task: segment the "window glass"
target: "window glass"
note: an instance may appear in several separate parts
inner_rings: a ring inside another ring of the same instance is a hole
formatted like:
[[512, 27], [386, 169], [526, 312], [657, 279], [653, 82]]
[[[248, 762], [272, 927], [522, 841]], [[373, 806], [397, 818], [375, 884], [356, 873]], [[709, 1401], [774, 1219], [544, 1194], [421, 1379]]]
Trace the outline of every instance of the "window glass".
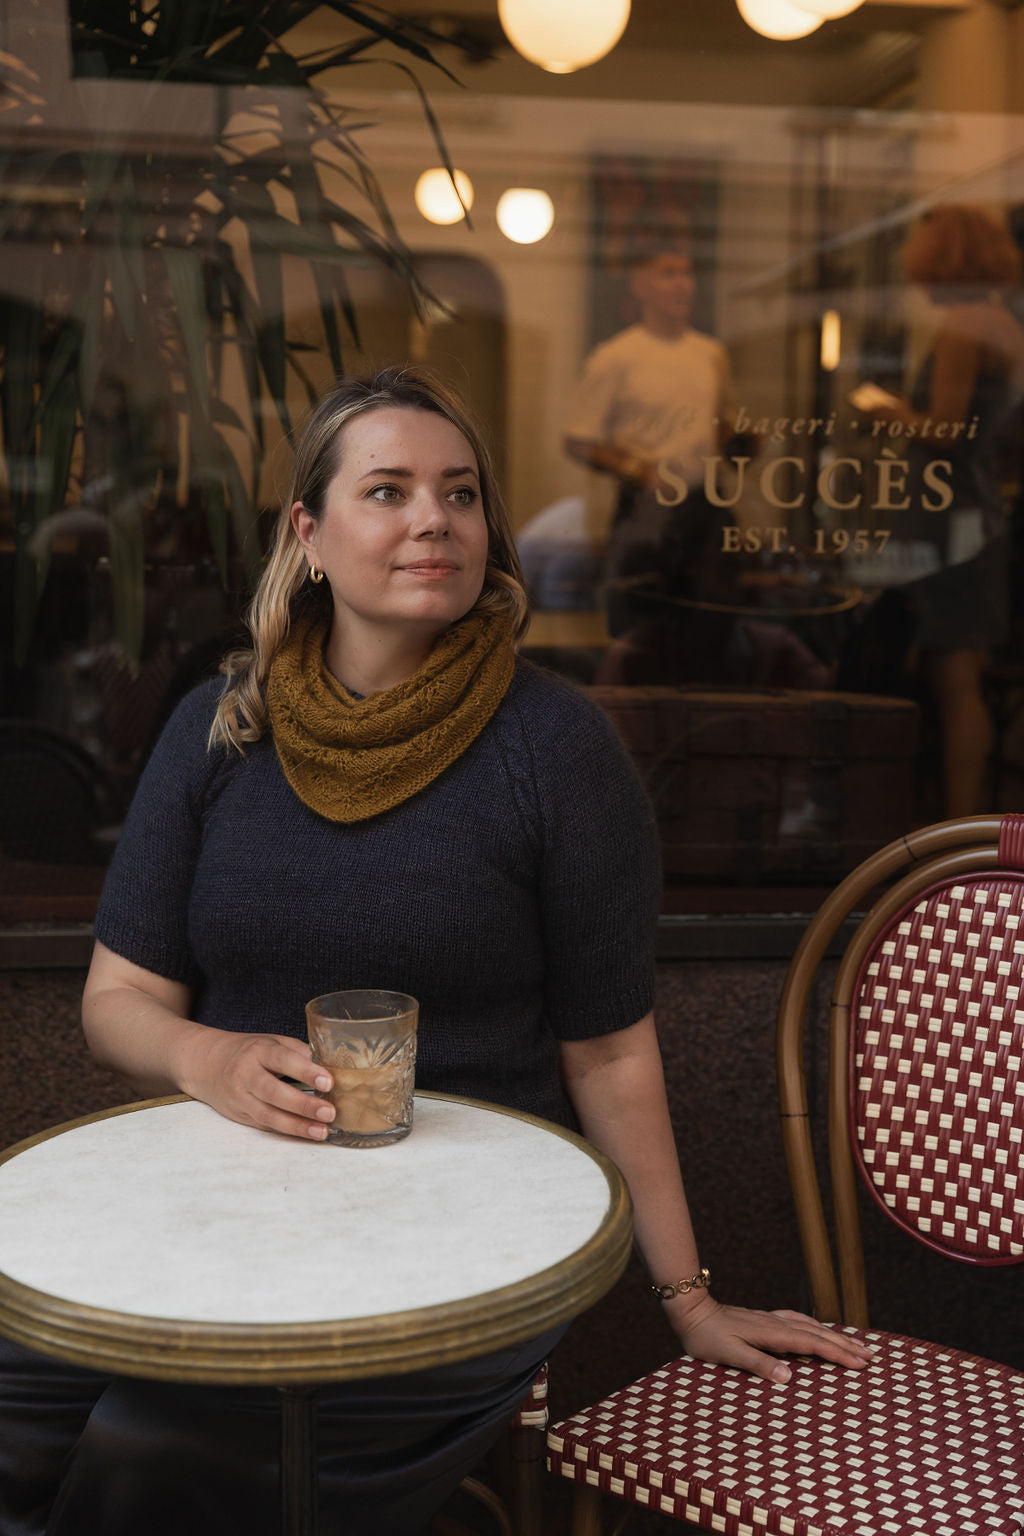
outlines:
[[[278, 30], [239, 29], [227, 7], [208, 6], [196, 35], [159, 0], [96, 11], [81, 0], [8, 0], [2, 20], [0, 137], [0, 555], [3, 699], [0, 703], [0, 847], [7, 918], [88, 913], [140, 769], [173, 704], [239, 639], [245, 603], [288, 479], [288, 433], [335, 374], [407, 359], [430, 364], [470, 397], [496, 445], [534, 614], [525, 654], [597, 692], [648, 781], [662, 827], [670, 909], [798, 910], [874, 849], [917, 823], [1015, 806], [1023, 773], [1020, 551], [1024, 326], [1021, 86], [1010, 65], [1024, 44], [1024, 12], [978, 0], [871, 0], [786, 42], [759, 34], [731, 0], [635, 1], [623, 36], [601, 60], [565, 73], [542, 68], [511, 47], [490, 0], [392, 6], [369, 21], [266, 7]], [[417, 183], [432, 168], [450, 207], [432, 210]], [[781, 0], [746, 0], [767, 27]]]

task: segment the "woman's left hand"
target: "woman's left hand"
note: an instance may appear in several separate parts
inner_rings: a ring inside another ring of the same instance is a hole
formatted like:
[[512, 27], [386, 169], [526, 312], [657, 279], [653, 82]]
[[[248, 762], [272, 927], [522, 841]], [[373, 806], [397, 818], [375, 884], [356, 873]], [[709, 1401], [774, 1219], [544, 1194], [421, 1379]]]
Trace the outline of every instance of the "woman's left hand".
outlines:
[[819, 1356], [847, 1367], [862, 1368], [870, 1363], [875, 1352], [859, 1341], [804, 1314], [790, 1311], [765, 1312], [720, 1304], [705, 1291], [665, 1303], [673, 1327], [688, 1354], [700, 1360], [744, 1369], [768, 1381], [787, 1382], [792, 1374], [790, 1365], [776, 1358], [777, 1353]]

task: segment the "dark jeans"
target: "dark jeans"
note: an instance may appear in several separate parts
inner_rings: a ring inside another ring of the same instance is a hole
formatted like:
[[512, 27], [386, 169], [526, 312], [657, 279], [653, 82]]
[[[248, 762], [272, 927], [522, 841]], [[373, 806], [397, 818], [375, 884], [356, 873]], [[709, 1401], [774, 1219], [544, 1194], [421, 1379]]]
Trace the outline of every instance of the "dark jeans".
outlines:
[[[189, 1386], [104, 1376], [55, 1361], [0, 1339], [0, 1536], [218, 1536], [243, 1529], [247, 1536], [278, 1536], [279, 1524], [278, 1477], [280, 1406], [275, 1389]], [[417, 1536], [499, 1435], [524, 1400], [536, 1371], [565, 1330], [560, 1327], [523, 1345], [473, 1360], [398, 1377], [325, 1386], [318, 1395], [322, 1529], [351, 1536]]]

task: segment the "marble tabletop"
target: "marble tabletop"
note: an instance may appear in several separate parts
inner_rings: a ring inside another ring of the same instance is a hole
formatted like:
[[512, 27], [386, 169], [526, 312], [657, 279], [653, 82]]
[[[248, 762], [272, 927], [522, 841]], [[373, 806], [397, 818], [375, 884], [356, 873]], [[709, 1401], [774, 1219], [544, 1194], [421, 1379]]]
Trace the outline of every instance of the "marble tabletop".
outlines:
[[372, 1337], [394, 1339], [382, 1352], [380, 1370], [392, 1366], [401, 1338], [434, 1339], [441, 1358], [453, 1358], [536, 1332], [583, 1309], [608, 1287], [625, 1262], [629, 1244], [629, 1203], [616, 1169], [580, 1139], [528, 1117], [459, 1099], [419, 1094], [411, 1136], [384, 1148], [353, 1149], [274, 1135], [228, 1121], [198, 1101], [174, 1100], [95, 1117], [10, 1150], [0, 1162], [0, 1331], [85, 1364], [109, 1360], [121, 1370], [189, 1379], [251, 1379], [273, 1365], [242, 1364], [247, 1344], [294, 1364], [293, 1379], [307, 1379], [319, 1343], [339, 1360], [374, 1355]]

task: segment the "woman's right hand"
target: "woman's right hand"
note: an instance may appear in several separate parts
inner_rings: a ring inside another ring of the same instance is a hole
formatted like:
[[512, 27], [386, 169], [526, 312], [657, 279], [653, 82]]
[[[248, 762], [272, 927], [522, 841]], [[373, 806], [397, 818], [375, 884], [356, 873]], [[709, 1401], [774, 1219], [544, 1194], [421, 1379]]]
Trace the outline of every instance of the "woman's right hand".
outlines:
[[322, 1093], [332, 1088], [331, 1074], [312, 1060], [308, 1044], [293, 1037], [228, 1031], [200, 1024], [189, 1017], [192, 1001], [188, 986], [137, 966], [97, 941], [83, 998], [83, 1025], [94, 1059], [128, 1078], [137, 1092], [148, 1097], [183, 1091], [237, 1122], [288, 1135], [323, 1140], [336, 1112], [331, 1104], [280, 1079], [287, 1076]]
[[[192, 1035], [182, 1065], [181, 1090], [208, 1104], [226, 1118], [280, 1134], [323, 1140], [327, 1135], [329, 1122], [335, 1118], [335, 1108], [316, 1095], [331, 1089], [332, 1079], [322, 1066], [314, 1062], [306, 1045], [295, 1038], [271, 1034], [247, 1034], [204, 1027]], [[288, 1076], [317, 1090], [311, 1095], [281, 1079]]]

